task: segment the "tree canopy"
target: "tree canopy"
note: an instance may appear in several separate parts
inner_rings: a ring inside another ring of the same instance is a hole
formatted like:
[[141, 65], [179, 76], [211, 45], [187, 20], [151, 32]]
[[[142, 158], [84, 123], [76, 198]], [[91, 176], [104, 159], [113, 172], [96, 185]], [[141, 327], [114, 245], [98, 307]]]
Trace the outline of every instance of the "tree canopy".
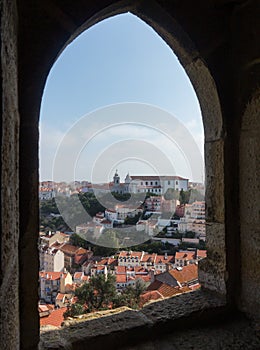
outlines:
[[77, 298], [77, 302], [73, 304], [69, 305], [67, 310], [64, 314], [64, 318], [76, 316], [81, 314], [123, 306], [127, 306], [133, 308], [138, 308], [140, 303], [140, 297], [145, 288], [144, 282], [138, 279], [135, 286], [128, 286], [120, 293], [117, 292], [115, 283], [116, 281], [115, 276], [111, 274], [103, 275], [105, 274], [99, 274], [92, 277], [88, 283], [84, 283], [83, 285], [76, 289], [75, 294]]

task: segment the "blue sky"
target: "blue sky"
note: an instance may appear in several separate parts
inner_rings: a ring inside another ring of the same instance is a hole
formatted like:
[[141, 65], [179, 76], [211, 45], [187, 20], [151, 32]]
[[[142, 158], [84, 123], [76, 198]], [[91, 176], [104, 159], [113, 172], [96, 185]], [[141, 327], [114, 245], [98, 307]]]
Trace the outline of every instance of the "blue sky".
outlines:
[[[131, 14], [123, 14], [104, 20], [84, 32], [69, 45], [65, 49], [52, 68], [45, 87], [42, 101], [40, 121], [40, 176], [41, 180], [53, 179], [52, 171], [57, 148], [62, 139], [81, 118], [106, 106], [128, 102], [152, 105], [170, 113], [182, 123], [192, 134], [201, 152], [203, 152], [203, 131], [200, 107], [196, 96], [188, 77], [172, 51], [156, 32], [137, 17]], [[77, 167], [76, 178], [90, 180], [93, 169], [93, 164], [100, 153], [111, 146], [111, 152], [116, 152], [115, 143], [122, 142], [132, 135], [133, 139], [148, 142], [153, 146], [160, 148], [169, 159], [175, 156], [175, 170], [179, 175], [192, 178], [188, 168], [182, 165], [180, 160], [176, 159], [177, 149], [170, 143], [165, 142], [165, 147], [160, 147], [164, 142], [156, 136], [150, 125], [144, 129], [136, 124], [125, 130], [123, 125], [110, 128], [109, 134], [103, 133], [103, 138], [107, 141], [102, 143], [98, 137], [87, 144], [79, 157], [81, 165]], [[91, 181], [106, 181], [117, 167], [123, 178], [128, 170], [132, 174], [154, 173], [152, 167], [142, 167], [139, 159], [128, 161], [126, 154], [125, 158], [115, 164], [111, 161], [110, 168], [99, 172], [99, 178]], [[66, 158], [58, 180], [72, 181], [74, 179], [66, 178]], [[157, 136], [164, 137], [158, 128], [159, 116], [157, 121], [155, 116], [153, 122], [156, 127]], [[93, 119], [97, 122], [99, 117], [98, 113]], [[200, 177], [193, 181], [202, 181]], [[93, 127], [87, 123], [87, 127]], [[146, 158], [143, 153], [142, 159]], [[176, 162], [180, 163], [178, 167]]]

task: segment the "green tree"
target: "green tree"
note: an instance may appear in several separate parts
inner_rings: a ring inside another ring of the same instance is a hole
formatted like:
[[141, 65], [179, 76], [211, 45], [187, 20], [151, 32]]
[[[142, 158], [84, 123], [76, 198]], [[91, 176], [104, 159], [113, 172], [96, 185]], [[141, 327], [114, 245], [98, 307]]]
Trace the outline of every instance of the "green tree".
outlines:
[[74, 317], [85, 313], [85, 309], [84, 306], [78, 303], [76, 303], [68, 306], [67, 310], [63, 313], [64, 318], [67, 319], [69, 317]]
[[76, 289], [75, 294], [78, 300], [77, 303], [81, 305], [84, 305], [87, 312], [96, 311], [104, 309], [108, 309], [113, 303], [117, 296], [117, 293], [115, 285], [115, 276], [110, 274], [106, 276], [102, 274], [94, 276], [90, 279], [89, 283], [85, 283], [80, 287]]
[[141, 212], [137, 214], [133, 217], [126, 217], [125, 220], [125, 224], [130, 225], [135, 225], [139, 220], [142, 214]]
[[196, 201], [203, 201], [205, 200], [205, 196], [200, 192], [196, 189], [192, 189], [188, 191], [190, 192], [190, 197], [189, 199], [190, 203], [192, 203]]
[[145, 289], [145, 284], [142, 280], [138, 279], [136, 282], [135, 286], [130, 286], [132, 285], [127, 286], [117, 297], [114, 301], [114, 303], [115, 307], [126, 306], [131, 307], [129, 308], [135, 309], [139, 308], [140, 302], [140, 297], [143, 292]]
[[185, 237], [188, 238], [195, 238], [196, 233], [192, 231], [188, 231], [185, 233]]
[[179, 191], [172, 188], [168, 188], [165, 194], [164, 193], [164, 198], [167, 200], [174, 200], [174, 199], [178, 200], [180, 195]]
[[90, 246], [92, 245], [87, 241], [81, 237], [79, 237], [81, 236], [75, 233], [73, 233], [70, 237], [70, 244], [73, 244], [71, 245], [82, 247], [86, 249]]
[[189, 191], [185, 191], [182, 189], [181, 189], [179, 197], [180, 203], [181, 204], [185, 204], [189, 203], [190, 197], [190, 193]]

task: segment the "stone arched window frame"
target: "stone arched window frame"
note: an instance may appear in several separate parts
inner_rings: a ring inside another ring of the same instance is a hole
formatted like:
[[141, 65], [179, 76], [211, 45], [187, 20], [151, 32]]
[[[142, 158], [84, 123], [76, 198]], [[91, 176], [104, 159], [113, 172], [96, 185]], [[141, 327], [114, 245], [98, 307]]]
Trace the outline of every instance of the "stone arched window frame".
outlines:
[[[84, 30], [103, 19], [113, 15], [130, 11], [138, 16], [154, 28], [175, 52], [191, 80], [200, 102], [203, 118], [205, 133], [206, 178], [207, 188], [206, 196], [207, 236], [208, 257], [206, 261], [200, 264], [199, 277], [204, 288], [225, 295], [230, 267], [226, 263], [225, 211], [224, 190], [224, 155], [225, 131], [223, 127], [220, 102], [215, 82], [208, 68], [193, 42], [172, 17], [155, 2], [135, 1], [131, 2], [116, 2], [112, 5], [97, 11], [89, 9], [86, 13], [86, 21], [80, 26], [76, 25], [71, 18], [53, 5], [53, 15], [61, 19], [57, 26], [53, 28], [54, 37], [52, 42], [40, 43], [46, 46], [46, 55], [34, 57], [34, 67], [22, 61], [27, 59], [24, 53], [27, 47], [22, 48], [23, 40], [18, 41], [18, 57], [14, 54], [12, 59], [19, 64], [19, 72], [18, 99], [20, 118], [20, 127], [17, 121], [17, 111], [10, 110], [16, 130], [20, 129], [19, 158], [16, 158], [17, 152], [18, 140], [14, 137], [10, 139], [10, 150], [6, 149], [6, 153], [14, 156], [8, 160], [14, 162], [14, 168], [19, 166], [19, 182], [12, 178], [13, 173], [4, 168], [2, 172], [5, 176], [16, 183], [14, 190], [16, 198], [20, 197], [20, 218], [16, 217], [13, 228], [16, 233], [18, 224], [20, 233], [19, 244], [20, 339], [23, 348], [31, 348], [38, 342], [38, 312], [37, 308], [38, 294], [38, 257], [37, 248], [38, 226], [38, 118], [42, 93], [47, 76], [56, 58], [65, 46]], [[13, 3], [9, 2], [4, 9], [6, 20], [12, 22], [12, 15], [14, 32], [16, 27], [17, 13]], [[16, 40], [10, 41], [3, 39], [12, 54], [17, 44]], [[31, 33], [31, 40], [27, 40], [27, 45], [33, 47], [38, 35], [43, 33]], [[2, 212], [3, 226], [8, 218], [9, 213]], [[10, 211], [17, 210], [11, 203], [4, 207]], [[51, 16], [52, 10], [50, 6], [43, 9]], [[12, 76], [18, 76], [18, 72], [6, 71]], [[17, 100], [10, 101], [10, 106], [17, 106]], [[3, 75], [3, 83], [7, 83], [9, 76]], [[21, 37], [26, 41], [26, 33], [22, 32]], [[6, 137], [5, 132], [8, 136], [8, 130], [4, 130], [2, 138]], [[21, 23], [23, 10], [19, 8]], [[8, 80], [17, 88], [16, 81]], [[10, 196], [6, 187], [6, 197]], [[18, 262], [13, 258], [14, 266]], [[17, 327], [17, 318], [13, 327]], [[3, 28], [7, 23], [2, 23]], [[12, 271], [13, 264], [9, 267]], [[6, 284], [11, 283], [11, 278]], [[7, 248], [5, 253], [9, 254]], [[8, 147], [8, 142], [4, 144]], [[19, 159], [19, 164], [15, 163]]]
[[[200, 282], [204, 288], [215, 292], [223, 296], [226, 294], [225, 271], [226, 273], [225, 245], [224, 208], [224, 158], [223, 127], [221, 109], [217, 89], [209, 70], [191, 40], [178, 23], [158, 6], [153, 3], [153, 6], [140, 8], [135, 6], [127, 9], [143, 20], [153, 28], [166, 42], [171, 48], [177, 56], [190, 79], [193, 85], [200, 103], [202, 113], [205, 136], [205, 156], [206, 178], [207, 228], [207, 259], [200, 262], [199, 275]], [[102, 20], [111, 16], [108, 8], [89, 20], [80, 28], [76, 31], [70, 40], [72, 40], [83, 31]], [[117, 11], [113, 10], [113, 15], [125, 12], [122, 8], [118, 8]]]

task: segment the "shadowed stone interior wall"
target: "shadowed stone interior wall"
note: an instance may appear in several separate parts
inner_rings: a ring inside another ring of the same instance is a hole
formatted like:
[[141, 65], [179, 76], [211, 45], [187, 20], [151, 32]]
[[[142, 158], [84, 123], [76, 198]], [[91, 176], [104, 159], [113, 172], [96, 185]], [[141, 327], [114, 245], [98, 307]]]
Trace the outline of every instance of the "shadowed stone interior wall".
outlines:
[[18, 258], [19, 226], [18, 165], [19, 120], [18, 107], [17, 74], [17, 16], [15, 2], [9, 1], [4, 1], [0, 3], [1, 9], [1, 86], [2, 90], [1, 101], [1, 206], [1, 266], [0, 310], [1, 314], [0, 327], [0, 349], [17, 349], [19, 345], [19, 281]]
[[260, 90], [258, 90], [248, 105], [243, 116], [240, 143], [240, 178], [241, 184], [240, 189], [241, 211], [241, 245], [242, 259], [241, 278], [242, 282], [241, 305], [242, 309], [260, 320], [259, 309], [260, 311], [260, 293], [258, 292], [260, 283], [260, 199], [259, 195], [260, 161], [260, 99]]
[[201, 106], [205, 131], [206, 180], [207, 184], [206, 201], [208, 259], [200, 264], [199, 277], [204, 287], [222, 294], [226, 293], [227, 306], [232, 309], [240, 308], [252, 317], [259, 317], [259, 288], [260, 284], [259, 265], [259, 187], [259, 113], [259, 95], [256, 91], [259, 80], [259, 1], [199, 0], [192, 4], [187, 0], [136, 0], [131, 1], [39, 0], [1, 0], [1, 121], [2, 125], [1, 140], [1, 292], [0, 296], [1, 316], [1, 348], [10, 350], [21, 349], [36, 349], [39, 339], [39, 328], [37, 304], [38, 280], [38, 259], [37, 250], [38, 228], [38, 120], [42, 93], [48, 73], [59, 54], [80, 32], [108, 16], [128, 11], [138, 15], [155, 29], [177, 54], [197, 93]]

